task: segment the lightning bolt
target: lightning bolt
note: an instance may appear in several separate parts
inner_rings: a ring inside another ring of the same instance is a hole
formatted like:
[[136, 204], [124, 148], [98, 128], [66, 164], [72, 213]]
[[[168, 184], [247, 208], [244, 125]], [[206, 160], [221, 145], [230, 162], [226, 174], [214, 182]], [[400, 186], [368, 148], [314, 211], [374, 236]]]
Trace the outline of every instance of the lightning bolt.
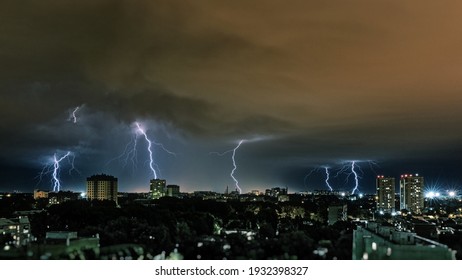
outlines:
[[329, 169], [328, 167], [324, 167], [326, 176], [325, 182], [327, 187], [331, 190], [329, 191], [333, 191], [333, 189], [330, 185], [328, 181], [329, 181], [330, 177]]
[[353, 175], [354, 179], [355, 184], [351, 194], [355, 194], [353, 193], [358, 190], [359, 184], [359, 179], [362, 177], [357, 173], [356, 169], [357, 169], [362, 173], [363, 173], [360, 167], [357, 163], [358, 162], [354, 160], [352, 161], [347, 161], [339, 170], [336, 174], [335, 177], [337, 177], [341, 174], [347, 174], [347, 176], [344, 182], [348, 182], [349, 178]]
[[53, 182], [53, 191], [58, 191], [59, 193], [61, 184], [59, 178], [59, 174], [60, 162], [71, 155], [72, 154], [68, 151], [67, 153], [58, 159], [56, 153], [54, 155], [53, 174], [52, 172]]
[[150, 139], [140, 123], [138, 122], [134, 122], [135, 130], [135, 134], [132, 140], [128, 142], [122, 154], [115, 158], [108, 161], [105, 166], [108, 166], [111, 162], [119, 159], [124, 162], [123, 167], [127, 165], [129, 160], [131, 160], [134, 172], [137, 162], [138, 136], [142, 135], [147, 144], [147, 150], [149, 157], [149, 167], [152, 172], [154, 179], [158, 179], [158, 173], [160, 174], [159, 168], [154, 159], [154, 155], [153, 146], [158, 146], [167, 153], [176, 157], [176, 153], [170, 151], [162, 144]]
[[[143, 135], [145, 139], [148, 144], [148, 148], [149, 158], [150, 161], [149, 162], [150, 169], [151, 169], [153, 173], [154, 179], [157, 179], [157, 173], [153, 165], [154, 165], [153, 154], [151, 147], [152, 147], [152, 142], [148, 137], [145, 131], [143, 130], [138, 122], [134, 122], [137, 127], [137, 131]], [[136, 141], [135, 142], [136, 144]]]
[[247, 141], [242, 139], [243, 140], [240, 140], [235, 148], [231, 149], [221, 153], [217, 152], [210, 152], [209, 155], [213, 155], [224, 156], [225, 154], [232, 153], [231, 159], [232, 159], [233, 164], [233, 168], [230, 174], [230, 176], [233, 180], [235, 182], [236, 190], [238, 190], [240, 194], [242, 191], [243, 190], [239, 187], [239, 183], [238, 180], [234, 177], [234, 173], [237, 169], [237, 165], [235, 160], [235, 156], [236, 152], [244, 141]]
[[357, 189], [358, 191], [359, 183], [358, 177], [359, 179], [357, 172], [355, 170], [355, 161], [351, 161], [351, 173], [354, 174], [355, 184], [355, 185], [352, 191], [352, 195]]
[[238, 189], [239, 194], [241, 194], [242, 190], [239, 186], [239, 182], [238, 181], [234, 176], [234, 172], [236, 171], [237, 167], [235, 160], [235, 155], [238, 148], [240, 147], [244, 140], [240, 140], [238, 144], [233, 150], [232, 156], [232, 160], [234, 168], [232, 170], [230, 174], [231, 178], [234, 180], [237, 191]]
[[58, 158], [57, 153], [54, 154], [52, 160], [51, 158], [51, 163], [45, 165], [40, 174], [39, 173], [40, 178], [39, 183], [41, 182], [43, 176], [51, 173], [52, 177], [51, 182], [53, 186], [53, 190], [54, 192], [58, 192], [60, 191], [61, 183], [59, 176], [60, 172], [61, 164], [63, 160], [67, 159], [69, 164], [72, 166], [69, 170], [69, 174], [72, 174], [72, 171], [76, 170], [78, 173], [78, 171], [75, 167], [74, 162], [75, 158], [74, 154], [69, 151], [67, 151], [63, 156], [59, 157]]
[[72, 123], [77, 123], [77, 117], [76, 115], [77, 111], [78, 111], [82, 108], [79, 106], [75, 107], [77, 108], [73, 108], [75, 109], [71, 112], [69, 117], [68, 120], [74, 122]]
[[[330, 189], [328, 190], [333, 191], [333, 189], [331, 185], [329, 183], [330, 176], [329, 167], [325, 166], [323, 167], [322, 167], [326, 176], [325, 180], [326, 186]], [[311, 176], [314, 172], [318, 172], [321, 171], [321, 167], [316, 167], [318, 168], [313, 168], [304, 178], [304, 184], [306, 188], [306, 181], [310, 175]]]

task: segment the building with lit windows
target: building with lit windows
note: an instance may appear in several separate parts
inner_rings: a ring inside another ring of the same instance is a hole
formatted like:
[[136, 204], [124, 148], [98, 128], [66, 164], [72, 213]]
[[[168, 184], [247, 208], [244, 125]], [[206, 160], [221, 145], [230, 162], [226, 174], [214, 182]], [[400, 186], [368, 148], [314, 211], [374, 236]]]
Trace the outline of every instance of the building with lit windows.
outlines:
[[265, 190], [265, 194], [266, 196], [275, 197], [277, 198], [278, 197], [281, 195], [286, 195], [288, 194], [288, 190], [287, 186], [286, 188], [274, 187], [276, 188], [267, 189]]
[[86, 192], [88, 200], [111, 200], [118, 204], [117, 198], [118, 194], [118, 179], [113, 176], [102, 174], [98, 175], [94, 175], [87, 178], [87, 187]]
[[153, 179], [151, 180], [150, 181], [150, 187], [149, 198], [152, 199], [158, 199], [167, 195], [166, 180], [160, 179]]
[[34, 191], [34, 195], [33, 195], [35, 200], [40, 199], [44, 199], [48, 198], [49, 194], [49, 192], [47, 191], [45, 191], [37, 189], [35, 190]]
[[[12, 241], [8, 244], [0, 244], [2, 246], [11, 244], [17, 247], [27, 245], [31, 241], [32, 237], [30, 229], [30, 224], [29, 220], [27, 216], [20, 216], [17, 218], [8, 219], [4, 218], [0, 218], [0, 234], [4, 236], [7, 235], [11, 236]], [[0, 249], [4, 249], [2, 247]]]
[[376, 183], [376, 196], [377, 210], [384, 213], [391, 213], [395, 211], [395, 178], [390, 177], [386, 177], [382, 176], [377, 176]]
[[401, 210], [405, 209], [414, 213], [420, 214], [424, 208], [424, 178], [421, 176], [409, 174], [404, 174], [406, 175], [401, 175], [400, 180], [400, 208]]

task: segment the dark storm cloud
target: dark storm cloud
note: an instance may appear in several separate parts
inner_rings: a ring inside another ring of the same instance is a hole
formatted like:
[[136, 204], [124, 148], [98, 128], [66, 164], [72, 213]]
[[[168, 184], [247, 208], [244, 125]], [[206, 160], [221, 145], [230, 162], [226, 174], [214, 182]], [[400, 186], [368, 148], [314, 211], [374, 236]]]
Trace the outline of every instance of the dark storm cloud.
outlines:
[[[459, 150], [462, 134], [456, 128], [462, 122], [461, 105], [462, 19], [459, 15], [461, 4], [454, 1], [348, 1], [257, 1], [130, 1], [126, 0], [40, 1], [8, 1], [3, 1], [0, 13], [0, 139], [2, 161], [7, 162], [12, 158], [40, 158], [55, 151], [72, 149], [81, 153], [80, 159], [96, 154], [116, 155], [130, 137], [130, 126], [135, 120], [165, 126], [155, 136], [174, 135], [176, 139], [164, 137], [184, 155], [199, 157], [210, 147], [227, 150], [239, 139], [251, 140], [243, 148], [245, 159], [256, 174], [272, 173], [277, 165], [285, 166], [284, 174], [290, 174], [292, 169], [353, 159], [390, 161], [394, 159], [454, 158], [454, 150]], [[75, 125], [67, 121], [69, 110], [84, 103], [80, 122]], [[204, 170], [214, 167], [213, 158], [204, 161]], [[197, 159], [182, 159], [185, 168]], [[197, 153], [181, 149], [198, 149]]]

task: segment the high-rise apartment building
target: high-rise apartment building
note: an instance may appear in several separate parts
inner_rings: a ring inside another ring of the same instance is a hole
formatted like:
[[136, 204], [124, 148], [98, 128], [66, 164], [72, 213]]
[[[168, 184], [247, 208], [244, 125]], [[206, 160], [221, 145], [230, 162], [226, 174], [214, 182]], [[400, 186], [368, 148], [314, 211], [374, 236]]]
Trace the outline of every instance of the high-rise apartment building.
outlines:
[[98, 175], [94, 175], [87, 178], [87, 189], [86, 191], [88, 200], [92, 200], [96, 199], [99, 200], [111, 200], [117, 203], [118, 187], [118, 179], [113, 176], [102, 174]]
[[377, 176], [376, 183], [376, 196], [377, 210], [386, 213], [391, 213], [395, 211], [395, 178], [390, 177], [386, 177], [382, 175]]
[[153, 179], [151, 180], [150, 181], [150, 188], [149, 197], [152, 199], [158, 199], [167, 195], [166, 180], [160, 179]]
[[414, 213], [421, 214], [424, 207], [424, 178], [421, 176], [409, 174], [404, 174], [406, 175], [401, 175], [400, 182], [400, 206], [401, 210], [405, 209]]

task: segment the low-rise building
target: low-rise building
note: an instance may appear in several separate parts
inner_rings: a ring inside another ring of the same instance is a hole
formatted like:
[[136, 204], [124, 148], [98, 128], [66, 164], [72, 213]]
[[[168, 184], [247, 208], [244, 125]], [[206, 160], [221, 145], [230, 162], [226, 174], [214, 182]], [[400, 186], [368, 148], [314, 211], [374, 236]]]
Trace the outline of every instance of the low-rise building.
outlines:
[[456, 251], [452, 250], [445, 245], [419, 236], [415, 233], [411, 232], [398, 231], [393, 226], [381, 226], [374, 222], [369, 222], [363, 227], [358, 227], [353, 233], [353, 252], [352, 256], [353, 260], [442, 260], [455, 260]]
[[[8, 219], [4, 218], [0, 218], [0, 234], [5, 235], [10, 235], [12, 239], [11, 245], [13, 245], [17, 247], [27, 245], [31, 241], [32, 237], [30, 229], [30, 224], [28, 216], [20, 216], [17, 218]], [[0, 244], [0, 246], [5, 245], [10, 245], [8, 244]]]

